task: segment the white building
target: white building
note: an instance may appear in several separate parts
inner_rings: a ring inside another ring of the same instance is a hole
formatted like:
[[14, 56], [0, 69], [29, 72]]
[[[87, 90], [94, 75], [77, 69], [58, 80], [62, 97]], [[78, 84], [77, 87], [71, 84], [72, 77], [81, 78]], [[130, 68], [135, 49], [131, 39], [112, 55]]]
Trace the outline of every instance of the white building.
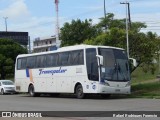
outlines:
[[37, 38], [33, 41], [33, 51], [34, 53], [41, 52], [50, 51], [55, 50], [60, 47], [61, 41], [60, 40], [56, 41], [56, 37], [54, 36], [49, 37]]

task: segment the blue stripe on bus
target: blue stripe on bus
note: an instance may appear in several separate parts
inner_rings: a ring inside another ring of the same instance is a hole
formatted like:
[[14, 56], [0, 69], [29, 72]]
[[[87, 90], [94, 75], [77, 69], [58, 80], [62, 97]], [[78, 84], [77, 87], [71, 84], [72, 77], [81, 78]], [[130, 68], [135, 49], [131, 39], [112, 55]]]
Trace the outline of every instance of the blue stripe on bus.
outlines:
[[29, 73], [29, 69], [26, 69], [26, 77], [30, 77]]

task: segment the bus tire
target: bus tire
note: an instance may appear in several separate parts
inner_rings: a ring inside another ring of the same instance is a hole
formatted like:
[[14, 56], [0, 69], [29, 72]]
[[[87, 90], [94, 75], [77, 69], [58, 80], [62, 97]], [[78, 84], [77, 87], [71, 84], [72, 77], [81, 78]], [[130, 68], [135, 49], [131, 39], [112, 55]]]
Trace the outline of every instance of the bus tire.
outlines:
[[36, 97], [41, 95], [39, 93], [35, 93], [34, 87], [35, 86], [31, 85], [29, 87], [29, 93], [31, 97]]
[[84, 95], [82, 85], [78, 85], [76, 88], [76, 95], [78, 99], [82, 99], [85, 98], [85, 93]]

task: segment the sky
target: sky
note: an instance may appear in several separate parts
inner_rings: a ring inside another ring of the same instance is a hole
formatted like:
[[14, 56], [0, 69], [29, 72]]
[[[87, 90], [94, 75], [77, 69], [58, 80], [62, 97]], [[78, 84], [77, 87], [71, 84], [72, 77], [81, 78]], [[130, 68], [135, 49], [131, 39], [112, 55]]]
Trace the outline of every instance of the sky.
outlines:
[[[8, 31], [18, 31], [29, 32], [32, 42], [35, 38], [40, 37], [47, 37], [55, 35], [56, 17], [56, 13], [54, 0], [0, 0], [0, 31], [5, 31], [5, 21], [4, 17], [8, 17], [7, 20], [7, 26]], [[71, 20], [76, 19], [74, 20], [79, 19], [83, 20], [88, 19], [92, 19], [94, 24], [98, 23], [100, 18], [104, 16], [104, 9], [103, 4], [104, 0], [59, 0], [59, 19], [60, 27], [63, 27], [64, 23], [67, 22], [71, 22]], [[127, 0], [130, 4], [131, 16], [131, 21], [136, 22], [136, 21], [141, 22], [145, 22], [148, 27], [145, 29], [143, 29], [143, 33], [149, 31], [156, 32], [159, 36], [160, 34], [160, 0]], [[126, 0], [106, 0], [106, 12], [109, 13], [114, 13], [116, 19], [121, 19], [126, 17], [126, 10], [125, 5], [119, 3], [121, 2], [125, 2]]]

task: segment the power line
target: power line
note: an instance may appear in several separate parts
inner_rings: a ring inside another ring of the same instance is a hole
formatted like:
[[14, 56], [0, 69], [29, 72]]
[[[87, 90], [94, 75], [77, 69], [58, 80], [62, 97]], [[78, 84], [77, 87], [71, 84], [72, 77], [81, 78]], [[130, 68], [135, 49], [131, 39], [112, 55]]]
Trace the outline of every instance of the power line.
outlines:
[[160, 27], [159, 25], [157, 26], [146, 26], [149, 27]]
[[160, 29], [152, 29], [144, 28], [140, 28], [143, 30], [160, 30]]
[[138, 2], [145, 1], [147, 0], [129, 0], [129, 2]]
[[153, 22], [149, 21], [151, 22], [147, 21], [143, 21], [145, 22], [154, 24], [152, 23], [160, 23], [160, 22], [152, 21]]

